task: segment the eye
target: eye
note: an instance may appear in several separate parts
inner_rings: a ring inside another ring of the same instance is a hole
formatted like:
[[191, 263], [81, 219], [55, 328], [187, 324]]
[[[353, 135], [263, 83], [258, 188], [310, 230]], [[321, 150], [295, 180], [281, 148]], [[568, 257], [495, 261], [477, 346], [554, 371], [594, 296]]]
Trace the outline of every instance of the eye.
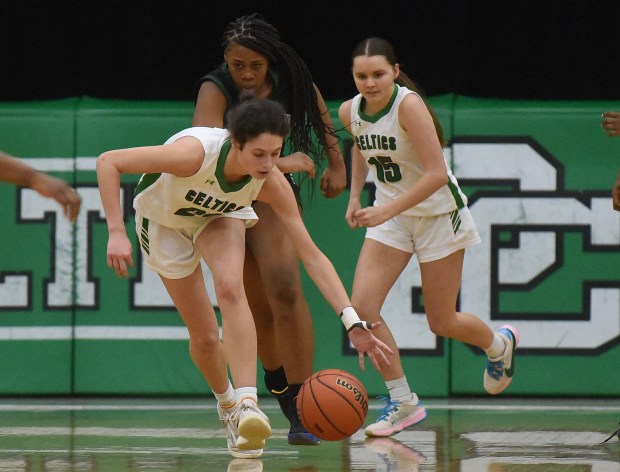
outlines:
[[256, 64], [252, 64], [252, 68], [255, 70], [258, 70], [262, 68], [262, 64], [258, 63], [254, 63]]

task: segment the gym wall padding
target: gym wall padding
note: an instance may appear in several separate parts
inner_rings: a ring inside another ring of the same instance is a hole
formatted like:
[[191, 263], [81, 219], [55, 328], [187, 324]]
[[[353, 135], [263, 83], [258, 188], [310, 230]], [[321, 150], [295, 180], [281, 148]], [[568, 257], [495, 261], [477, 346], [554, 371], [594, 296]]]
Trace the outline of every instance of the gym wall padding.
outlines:
[[[620, 215], [611, 208], [610, 191], [619, 170], [620, 140], [606, 138], [599, 125], [601, 111], [620, 109], [620, 102], [524, 102], [485, 100], [451, 95], [430, 98], [451, 145], [445, 149], [447, 161], [467, 194], [483, 243], [466, 251], [459, 309], [477, 314], [496, 328], [505, 323], [514, 324], [522, 332], [515, 379], [507, 393], [522, 395], [619, 395], [620, 378], [610, 374], [620, 362], [620, 285], [617, 268], [620, 262]], [[138, 176], [123, 176], [123, 201], [136, 264], [129, 279], [118, 279], [105, 264], [107, 231], [96, 186], [95, 159], [102, 151], [123, 147], [160, 144], [172, 134], [190, 125], [194, 103], [108, 100], [83, 97], [55, 101], [0, 103], [0, 148], [43, 170], [75, 184], [84, 201], [76, 226], [68, 225], [57, 205], [28, 190], [0, 183], [4, 209], [0, 218], [0, 355], [3, 359], [0, 378], [0, 394], [209, 394], [209, 389], [189, 358], [187, 333], [156, 275], [143, 267], [133, 232], [132, 192]], [[418, 268], [414, 258], [388, 297], [383, 312], [397, 338], [410, 384], [421, 396], [482, 395], [483, 354], [459, 342], [436, 338], [429, 330], [423, 311]], [[314, 240], [333, 262], [348, 290], [351, 286], [357, 258], [363, 239], [363, 230], [350, 231], [344, 220], [349, 192], [330, 200], [304, 186], [304, 219]], [[316, 334], [316, 369], [336, 367], [352, 371], [363, 381], [371, 395], [384, 394], [382, 381], [369, 362], [362, 373], [338, 319], [306, 275], [303, 286], [314, 318]], [[336, 114], [340, 102], [327, 102], [337, 128], [342, 128]], [[344, 154], [348, 157], [351, 139], [340, 129]], [[363, 196], [370, 205], [374, 189], [369, 183]], [[206, 285], [216, 305], [216, 298], [207, 272]], [[259, 375], [259, 393], [266, 393]]]

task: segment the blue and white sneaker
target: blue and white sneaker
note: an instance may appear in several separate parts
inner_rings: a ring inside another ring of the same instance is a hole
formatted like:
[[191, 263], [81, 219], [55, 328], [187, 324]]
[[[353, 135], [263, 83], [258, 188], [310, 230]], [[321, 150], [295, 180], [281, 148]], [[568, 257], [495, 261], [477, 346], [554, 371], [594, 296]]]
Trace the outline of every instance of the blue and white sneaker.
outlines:
[[503, 355], [495, 359], [488, 359], [485, 370], [483, 383], [486, 391], [490, 394], [495, 395], [500, 393], [506, 389], [511, 382], [515, 372], [515, 352], [519, 339], [519, 334], [516, 328], [510, 325], [502, 325], [496, 333], [504, 340], [506, 348]]
[[366, 436], [375, 437], [386, 437], [391, 436], [401, 431], [406, 428], [419, 423], [426, 418], [427, 414], [426, 408], [422, 407], [416, 394], [414, 392], [412, 401], [393, 401], [389, 398], [385, 397], [379, 397], [386, 400], [387, 404], [382, 410], [376, 421], [365, 428], [365, 432]]

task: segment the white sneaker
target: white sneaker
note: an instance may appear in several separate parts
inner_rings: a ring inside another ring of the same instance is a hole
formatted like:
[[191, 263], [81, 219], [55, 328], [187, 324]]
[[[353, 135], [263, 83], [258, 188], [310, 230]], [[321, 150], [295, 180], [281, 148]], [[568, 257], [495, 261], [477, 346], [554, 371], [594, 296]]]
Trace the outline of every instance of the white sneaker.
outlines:
[[425, 419], [427, 415], [426, 409], [420, 405], [417, 395], [414, 394], [413, 400], [409, 401], [393, 401], [386, 397], [382, 397], [388, 402], [382, 410], [376, 422], [366, 427], [365, 432], [366, 436], [377, 437], [386, 437], [397, 433], [408, 427], [418, 423]]
[[237, 447], [243, 451], [248, 451], [261, 449], [264, 447], [265, 441], [272, 433], [268, 418], [258, 407], [257, 403], [253, 399], [247, 398], [241, 401], [239, 405], [238, 415], [239, 419], [238, 424], [238, 434]]
[[502, 325], [496, 333], [504, 340], [506, 347], [503, 355], [495, 359], [488, 359], [485, 370], [483, 382], [485, 390], [490, 394], [498, 394], [505, 390], [511, 382], [515, 371], [515, 352], [519, 339], [519, 334], [516, 328], [510, 325]]
[[252, 459], [260, 457], [263, 452], [262, 447], [252, 450], [241, 450], [238, 446], [239, 433], [238, 428], [239, 422], [240, 404], [237, 404], [229, 409], [224, 409], [218, 402], [217, 407], [219, 417], [223, 424], [226, 432], [227, 445], [229, 452], [233, 457], [243, 459]]

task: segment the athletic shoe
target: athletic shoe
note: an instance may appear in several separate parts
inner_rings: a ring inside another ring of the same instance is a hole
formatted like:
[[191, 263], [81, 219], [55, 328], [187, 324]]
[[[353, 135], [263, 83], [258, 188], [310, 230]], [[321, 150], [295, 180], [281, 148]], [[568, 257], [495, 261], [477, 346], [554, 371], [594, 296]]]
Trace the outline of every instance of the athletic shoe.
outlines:
[[228, 464], [227, 472], [263, 472], [263, 462], [259, 459], [234, 459]]
[[290, 425], [290, 429], [288, 435], [288, 443], [291, 445], [320, 445], [320, 439], [308, 431], [302, 424], [298, 415], [296, 404], [296, 398], [291, 394], [288, 389], [280, 393], [272, 391], [271, 392], [277, 399], [281, 409], [284, 414], [289, 421]]
[[393, 470], [408, 470], [406, 471], [418, 470], [417, 465], [426, 461], [426, 456], [412, 448], [395, 439], [388, 437], [369, 437], [365, 439], [364, 444], [369, 449], [378, 454], [379, 458], [387, 465], [387, 470], [392, 470], [391, 466], [395, 465], [397, 467]]
[[418, 400], [417, 395], [413, 394], [414, 396], [413, 400], [407, 401], [393, 401], [386, 397], [379, 397], [385, 399], [387, 403], [381, 412], [375, 423], [370, 425], [365, 428], [365, 432], [366, 436], [379, 437], [386, 437], [398, 433], [404, 429], [420, 422], [426, 418], [427, 412]]
[[262, 447], [254, 450], [240, 450], [237, 444], [239, 437], [238, 427], [239, 423], [240, 403], [228, 409], [222, 408], [218, 402], [217, 407], [219, 417], [223, 424], [226, 432], [227, 445], [229, 453], [235, 458], [246, 459], [251, 459], [260, 457], [263, 452]]
[[258, 407], [257, 403], [253, 399], [245, 398], [239, 403], [238, 414], [238, 437], [236, 446], [242, 451], [247, 451], [260, 450], [264, 447], [265, 441], [272, 433], [268, 418]]
[[515, 371], [515, 352], [519, 339], [519, 334], [516, 328], [510, 325], [502, 325], [496, 333], [505, 341], [505, 350], [503, 355], [495, 359], [488, 359], [487, 362], [483, 382], [485, 390], [490, 394], [498, 394], [505, 390], [511, 382]]

